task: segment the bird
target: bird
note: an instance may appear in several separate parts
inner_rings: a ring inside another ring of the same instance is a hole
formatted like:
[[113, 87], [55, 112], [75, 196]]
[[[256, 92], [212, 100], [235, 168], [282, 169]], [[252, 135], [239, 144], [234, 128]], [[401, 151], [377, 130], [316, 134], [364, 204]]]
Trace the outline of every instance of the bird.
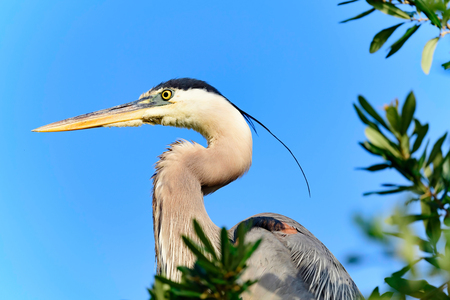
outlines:
[[[220, 228], [213, 223], [205, 209], [204, 196], [212, 193], [241, 177], [249, 170], [252, 160], [252, 120], [260, 122], [240, 109], [206, 81], [190, 78], [177, 78], [160, 83], [141, 95], [136, 101], [52, 123], [32, 130], [36, 132], [52, 132], [77, 130], [100, 127], [131, 127], [146, 124], [189, 128], [198, 132], [207, 140], [207, 148], [195, 142], [179, 140], [171, 144], [165, 152], [159, 156], [153, 177], [153, 218], [157, 272], [175, 281], [180, 280], [181, 275], [176, 266], [192, 266], [196, 259], [183, 243], [181, 235], [195, 238], [192, 220], [196, 219], [216, 249], [220, 250]], [[229, 230], [230, 241], [234, 242], [238, 225], [244, 222], [251, 225], [245, 240], [256, 241], [262, 238], [262, 243], [248, 261], [248, 268], [244, 274], [244, 279], [258, 279], [257, 284], [253, 285], [243, 299], [353, 300], [362, 298], [358, 288], [343, 266], [327, 248], [309, 231], [293, 219], [274, 213], [260, 213], [240, 222]]]

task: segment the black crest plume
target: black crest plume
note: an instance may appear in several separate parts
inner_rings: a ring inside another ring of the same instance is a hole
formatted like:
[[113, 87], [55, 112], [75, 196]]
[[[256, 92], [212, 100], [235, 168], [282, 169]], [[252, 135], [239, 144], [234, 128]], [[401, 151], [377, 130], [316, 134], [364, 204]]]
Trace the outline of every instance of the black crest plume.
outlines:
[[273, 133], [261, 122], [252, 116], [242, 110], [229, 100], [225, 97], [215, 88], [206, 82], [204, 81], [192, 78], [178, 78], [163, 82], [153, 88], [152, 90], [157, 90], [165, 88], [173, 88], [182, 90], [197, 89], [203, 89], [209, 92], [217, 94], [223, 97], [229, 101], [243, 116], [257, 135], [257, 131], [253, 122], [254, 121], [262, 127], [286, 148], [295, 161], [301, 171], [306, 183], [308, 191], [309, 197], [311, 197], [311, 192], [308, 180], [304, 171], [299, 162], [293, 153], [287, 145]]

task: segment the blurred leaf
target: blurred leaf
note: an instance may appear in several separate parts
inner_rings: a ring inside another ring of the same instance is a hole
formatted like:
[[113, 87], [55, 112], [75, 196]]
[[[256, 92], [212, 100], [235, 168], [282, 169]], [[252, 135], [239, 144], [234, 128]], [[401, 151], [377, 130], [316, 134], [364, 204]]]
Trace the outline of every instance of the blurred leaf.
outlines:
[[411, 18], [409, 14], [398, 8], [394, 5], [392, 3], [374, 0], [366, 0], [370, 5], [386, 14], [399, 18], [410, 20]]
[[387, 150], [395, 156], [400, 157], [400, 154], [398, 150], [394, 148], [392, 144], [383, 134], [376, 130], [371, 127], [367, 127], [365, 130], [365, 134], [366, 136], [372, 144], [379, 148]]
[[438, 261], [437, 262], [436, 258], [431, 257], [427, 257], [423, 259], [425, 260], [435, 267], [435, 268], [440, 269], [440, 267]]
[[369, 300], [376, 300], [380, 299], [380, 296], [379, 289], [380, 288], [376, 287], [371, 294], [368, 299]]
[[379, 156], [383, 156], [386, 151], [377, 147], [373, 145], [367, 141], [363, 142], [365, 143], [359, 143], [364, 149], [370, 153]]
[[431, 152], [428, 158], [427, 165], [426, 163], [427, 167], [430, 163], [434, 162], [433, 161], [436, 157], [441, 151], [441, 149], [443, 142], [444, 142], [447, 135], [447, 133], [445, 133], [435, 144], [433, 147]]
[[359, 264], [362, 260], [362, 256], [358, 254], [351, 254], [353, 255], [348, 255], [346, 258], [346, 263], [349, 264]]
[[434, 286], [427, 284], [429, 285], [425, 286], [425, 294], [422, 299], [427, 300], [449, 300], [450, 298], [440, 289]]
[[197, 258], [197, 260], [201, 262], [202, 267], [203, 267], [209, 271], [216, 273], [220, 272], [220, 271], [217, 266], [214, 265], [202, 252], [199, 248], [192, 240], [187, 237], [183, 236], [183, 240], [185, 244], [194, 254]]
[[373, 108], [363, 96], [359, 95], [358, 98], [360, 104], [365, 111], [377, 121], [384, 127], [389, 130], [389, 128], [385, 122], [381, 117]]
[[426, 227], [426, 233], [433, 245], [436, 245], [439, 240], [441, 236], [441, 225], [439, 217], [439, 215], [436, 215], [436, 216], [429, 218]]
[[402, 135], [406, 133], [410, 125], [414, 115], [416, 105], [416, 101], [414, 93], [411, 91], [408, 95], [404, 104], [403, 104], [401, 116], [401, 128], [400, 132]]
[[423, 72], [428, 75], [431, 67], [432, 62], [435, 49], [439, 40], [439, 36], [428, 41], [424, 47], [422, 54], [422, 58], [421, 65]]
[[178, 296], [191, 298], [198, 299], [202, 299], [202, 293], [197, 292], [193, 291], [185, 290], [174, 290], [173, 293], [174, 294]]
[[[410, 154], [409, 149], [410, 146], [409, 141], [409, 136], [405, 134], [406, 135], [401, 135], [400, 140], [400, 144], [401, 152], [404, 158], [409, 158]], [[406, 165], [405, 164], [405, 169], [406, 169], [410, 166]]]
[[416, 119], [414, 120], [415, 124], [414, 134], [416, 134], [417, 135], [413, 147], [411, 151], [411, 153], [413, 153], [419, 149], [424, 138], [428, 131], [429, 126], [430, 125], [426, 124], [422, 126], [418, 120]]
[[416, 264], [422, 260], [422, 258], [416, 260], [411, 264], [409, 264], [400, 270], [392, 274], [392, 277], [401, 277], [405, 275], [411, 268], [412, 266]]
[[406, 215], [401, 217], [393, 215], [392, 217], [388, 219], [389, 221], [388, 223], [392, 225], [399, 224], [407, 225], [414, 222], [423, 220], [427, 219], [431, 217], [431, 215], [427, 214], [415, 214], [413, 215]]
[[230, 243], [228, 239], [228, 234], [226, 229], [224, 228], [222, 228], [221, 233], [221, 256], [222, 264], [226, 267], [229, 265], [230, 257], [231, 256], [229, 248], [230, 248]]
[[371, 218], [365, 219], [362, 215], [358, 214], [357, 213], [354, 217], [354, 221], [362, 230], [369, 237], [376, 240], [381, 241], [386, 241], [386, 238], [383, 233], [382, 222], [379, 218]]
[[193, 222], [195, 231], [200, 240], [204, 245], [205, 246], [205, 250], [209, 253], [216, 259], [217, 259], [217, 256], [215, 250], [210, 241], [206, 236], [196, 219]]
[[421, 251], [428, 253], [433, 253], [433, 249], [428, 241], [422, 239], [416, 236], [411, 235], [407, 236], [403, 233], [388, 232], [384, 232], [385, 235], [393, 236], [399, 238], [404, 239], [409, 238], [411, 242], [418, 246]]
[[384, 44], [387, 40], [393, 33], [396, 29], [404, 23], [401, 23], [383, 30], [376, 34], [373, 39], [371, 43], [369, 51], [370, 53], [374, 53], [378, 51]]
[[338, 2], [338, 6], [343, 5], [344, 5], [358, 1], [360, 0], [349, 0], [351, 1], [347, 1], [339, 3]]
[[416, 6], [420, 11], [424, 12], [426, 16], [430, 19], [431, 23], [440, 29], [442, 28], [441, 22], [440, 21], [437, 15], [429, 8], [427, 3], [425, 1], [421, 0], [415, 0], [414, 2]]
[[450, 69], [450, 60], [449, 62], [442, 64], [442, 66], [445, 70]]
[[414, 25], [406, 31], [404, 35], [393, 44], [391, 45], [391, 49], [386, 57], [387, 58], [391, 56], [397, 52], [403, 45], [416, 31], [420, 26], [421, 25]]
[[375, 11], [375, 9], [373, 8], [371, 9], [369, 9], [369, 10], [362, 13], [356, 16], [345, 20], [340, 22], [341, 23], [345, 23], [350, 21], [359, 19], [364, 17]]
[[394, 189], [390, 190], [380, 191], [367, 192], [362, 195], [366, 196], [374, 194], [384, 195], [388, 194], [392, 194], [401, 192], [413, 189], [415, 187], [413, 186], [401, 186], [401, 187]]
[[365, 124], [374, 128], [375, 129], [379, 130], [377, 125], [369, 120], [359, 108], [359, 107], [354, 104], [353, 105], [361, 121]]
[[165, 284], [157, 278], [155, 276], [155, 281], [152, 289], [148, 289], [148, 293], [149, 292], [151, 296], [151, 300], [169, 300], [168, 292], [170, 288], [171, 287], [167, 284]]
[[391, 126], [393, 132], [400, 132], [401, 124], [400, 116], [399, 115], [396, 107], [392, 106], [388, 106], [386, 110], [386, 116]]
[[390, 300], [394, 294], [393, 292], [387, 292], [381, 295], [380, 295], [378, 286], [376, 287], [371, 294], [367, 300]]
[[427, 286], [429, 285], [427, 281], [423, 280], [409, 280], [393, 276], [394, 277], [389, 277], [385, 278], [385, 282], [390, 286], [400, 292], [404, 294], [419, 298], [424, 295], [424, 291]]
[[447, 181], [446, 186], [447, 190], [445, 191], [448, 191], [448, 185], [450, 185], [450, 151], [449, 151], [446, 156], [442, 165], [442, 174], [445, 181]]
[[384, 170], [385, 169], [391, 167], [391, 165], [389, 164], [377, 164], [366, 168], [360, 168], [361, 170], [365, 170], [373, 172], [374, 171]]
[[388, 300], [392, 299], [392, 298], [394, 294], [393, 292], [386, 292], [382, 294], [380, 298], [380, 300]]

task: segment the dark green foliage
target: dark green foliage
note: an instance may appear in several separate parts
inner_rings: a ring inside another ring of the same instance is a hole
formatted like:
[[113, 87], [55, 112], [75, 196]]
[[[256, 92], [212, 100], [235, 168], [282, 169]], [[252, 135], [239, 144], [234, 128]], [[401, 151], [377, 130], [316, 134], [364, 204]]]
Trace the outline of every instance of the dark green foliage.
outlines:
[[[351, 20], [359, 19], [364, 17], [375, 10], [391, 16], [412, 22], [413, 26], [409, 28], [403, 36], [390, 46], [390, 50], [386, 58], [391, 56], [401, 49], [405, 43], [419, 28], [423, 24], [428, 24], [433, 26], [438, 29], [438, 36], [434, 35], [425, 45], [422, 53], [421, 66], [425, 74], [428, 74], [431, 68], [434, 52], [438, 42], [441, 38], [450, 33], [450, 1], [446, 0], [365, 0], [371, 9], [362, 13], [355, 17], [346, 20], [340, 23], [345, 23]], [[375, 53], [384, 45], [387, 40], [402, 23], [382, 30], [374, 36], [369, 49], [370, 53]], [[445, 70], [450, 69], [450, 62], [441, 65]], [[337, 4], [340, 5], [349, 4], [357, 1], [347, 1]]]
[[341, 23], [345, 23], [350, 21], [359, 19], [366, 16], [375, 11], [375, 9], [373, 8], [371, 9], [370, 9], [356, 16], [345, 20], [340, 22]]
[[369, 53], [374, 53], [380, 49], [391, 35], [392, 35], [395, 30], [404, 23], [399, 23], [401, 24], [398, 24], [383, 30], [376, 34], [373, 39], [371, 43]]
[[187, 237], [183, 237], [184, 242], [189, 249], [196, 257], [196, 261], [193, 268], [183, 267], [178, 267], [182, 274], [181, 283], [172, 281], [160, 275], [156, 275], [153, 287], [149, 292], [152, 300], [162, 300], [169, 299], [173, 300], [194, 299], [207, 299], [236, 300], [241, 299], [241, 296], [255, 281], [248, 280], [243, 282], [241, 277], [247, 266], [246, 262], [259, 245], [261, 241], [259, 240], [254, 243], [245, 243], [245, 236], [247, 229], [244, 224], [238, 227], [238, 232], [236, 245], [233, 245], [229, 240], [227, 231], [224, 227], [221, 232], [221, 254], [217, 253], [208, 237], [206, 237], [200, 225], [194, 219], [194, 228], [200, 244], [198, 244]]
[[414, 2], [418, 10], [418, 11], [422, 11], [429, 19], [433, 25], [439, 28], [441, 28], [442, 27], [441, 22], [437, 15], [436, 14], [431, 8], [428, 4], [427, 1], [421, 0], [415, 0]]
[[[381, 158], [382, 162], [363, 169], [374, 173], [387, 169], [394, 169], [407, 180], [409, 184], [401, 185], [389, 183], [382, 185], [386, 188], [380, 191], [364, 193], [367, 195], [376, 194], [381, 195], [408, 192], [409, 200], [395, 210], [387, 220], [388, 228], [379, 218], [367, 219], [357, 215], [355, 221], [368, 237], [381, 244], [391, 255], [395, 255], [406, 263], [405, 267], [384, 279], [391, 290], [381, 295], [378, 287], [370, 294], [369, 300], [408, 299], [450, 300], [449, 293], [450, 267], [450, 151], [445, 149], [446, 133], [433, 144], [430, 151], [427, 144], [423, 145], [429, 126], [414, 118], [416, 103], [415, 95], [411, 91], [400, 111], [398, 100], [384, 107], [386, 116], [384, 120], [362, 96], [357, 97], [361, 106], [354, 105], [360, 120], [368, 126], [365, 131], [368, 140], [361, 144], [368, 152]], [[420, 262], [428, 264], [424, 278], [418, 278], [418, 269], [425, 269], [416, 265]], [[422, 210], [420, 214], [407, 212], [413, 202]], [[416, 233], [418, 223], [423, 227], [422, 234]], [[414, 129], [410, 129], [412, 123], [414, 123]], [[437, 282], [441, 282], [438, 286], [433, 285]], [[422, 153], [416, 154], [421, 149]]]
[[391, 45], [390, 50], [387, 56], [385, 57], [387, 58], [391, 56], [397, 52], [404, 44], [417, 30], [420, 26], [421, 25], [414, 25], [406, 31], [404, 35]]

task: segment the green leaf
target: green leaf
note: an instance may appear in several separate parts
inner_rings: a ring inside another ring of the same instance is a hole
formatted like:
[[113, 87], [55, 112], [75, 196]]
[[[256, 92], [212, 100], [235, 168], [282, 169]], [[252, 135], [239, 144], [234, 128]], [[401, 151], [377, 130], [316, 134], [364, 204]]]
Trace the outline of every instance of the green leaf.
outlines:
[[409, 14], [398, 8], [394, 5], [392, 3], [379, 1], [375, 0], [366, 0], [367, 2], [375, 8], [386, 14], [394, 16], [398, 18], [400, 18], [410, 20], [411, 18]]
[[386, 292], [382, 294], [380, 300], [388, 300], [392, 299], [392, 298], [394, 294], [393, 292]]
[[379, 130], [377, 125], [369, 120], [363, 113], [359, 108], [359, 107], [354, 104], [353, 105], [360, 119], [363, 123], [376, 129]]
[[403, 276], [410, 270], [412, 266], [416, 264], [422, 260], [422, 258], [416, 260], [410, 264], [409, 264], [400, 270], [392, 274], [392, 277], [399, 277], [399, 278]]
[[400, 143], [401, 153], [402, 153], [404, 157], [409, 157], [410, 153], [409, 151], [410, 145], [410, 143], [408, 135], [405, 134], [400, 137]]
[[423, 280], [409, 280], [397, 277], [393, 276], [395, 277], [389, 277], [385, 278], [385, 282], [390, 286], [395, 289], [401, 293], [415, 297], [419, 297], [423, 295], [423, 291], [427, 285], [429, 285], [427, 281]]
[[[422, 239], [416, 236], [408, 236], [410, 237], [406, 237], [410, 239], [412, 238], [412, 242], [417, 245], [419, 246], [420, 250], [425, 252], [428, 253], [433, 253], [433, 250], [429, 242]], [[406, 238], [405, 235], [401, 233], [388, 232], [384, 232], [385, 235], [388, 235], [404, 239]]]
[[173, 290], [172, 293], [178, 296], [187, 297], [197, 299], [201, 299], [202, 293], [192, 291], [184, 290]]
[[446, 139], [447, 133], [445, 133], [435, 144], [432, 149], [428, 158], [427, 164], [426, 164], [427, 166], [430, 165], [438, 154], [439, 153], [441, 152], [441, 148], [444, 141]]
[[387, 58], [391, 56], [397, 52], [403, 45], [416, 31], [420, 26], [421, 25], [415, 25], [413, 26], [407, 30], [403, 36], [393, 44], [391, 45], [391, 49], [386, 57]]
[[365, 111], [377, 121], [384, 127], [389, 130], [389, 128], [385, 122], [375, 110], [363, 96], [359, 95], [358, 98], [360, 104]]
[[170, 299], [166, 292], [170, 289], [170, 286], [162, 282], [155, 277], [155, 281], [154, 282], [153, 287], [150, 291], [150, 289], [147, 289], [151, 296], [151, 300], [168, 300]]
[[368, 299], [369, 300], [378, 300], [380, 297], [379, 289], [380, 288], [376, 287], [371, 294]]
[[414, 133], [417, 134], [416, 139], [412, 148], [411, 153], [413, 153], [419, 149], [421, 145], [423, 140], [427, 133], [430, 125], [426, 124], [423, 127], [418, 120], [414, 120], [415, 122], [415, 128]]
[[221, 233], [221, 252], [222, 258], [221, 256], [222, 263], [225, 268], [229, 265], [230, 259], [230, 242], [229, 242], [227, 230], [224, 228], [222, 228]]
[[384, 44], [387, 40], [393, 33], [396, 29], [404, 23], [401, 23], [383, 30], [376, 34], [371, 42], [369, 51], [370, 53], [374, 53], [378, 51]]
[[359, 143], [365, 150], [374, 155], [380, 156], [384, 156], [386, 152], [386, 151], [375, 146], [367, 141], [366, 141], [362, 143]]
[[439, 269], [440, 269], [440, 266], [437, 259], [433, 257], [425, 257], [424, 260], [425, 260], [436, 268]]
[[373, 8], [371, 9], [369, 9], [369, 10], [362, 13], [356, 16], [345, 20], [340, 22], [341, 23], [345, 23], [350, 21], [359, 19], [364, 17], [375, 11], [375, 9]]
[[387, 169], [385, 168], [389, 168], [392, 166], [389, 164], [382, 163], [384, 164], [379, 164], [373, 165], [369, 167], [365, 168], [361, 168], [359, 169], [370, 171], [372, 172]]
[[431, 285], [427, 285], [425, 288], [425, 294], [423, 298], [421, 299], [428, 300], [449, 300], [449, 298], [441, 289]]
[[397, 107], [389, 106], [386, 110], [386, 116], [388, 120], [390, 125], [393, 132], [400, 132], [401, 124], [401, 122], [400, 117], [396, 108]]
[[[387, 292], [381, 295], [380, 295], [378, 286], [376, 287], [371, 294], [368, 299], [369, 300], [390, 300], [392, 297], [394, 293], [392, 292]], [[362, 297], [361, 299], [363, 299]]]
[[196, 222], [195, 218], [193, 222], [195, 231], [200, 240], [204, 245], [205, 246], [205, 250], [209, 253], [216, 259], [217, 259], [217, 256], [215, 250], [210, 241], [206, 236], [204, 232], [197, 221]]
[[389, 220], [389, 224], [393, 225], [397, 224], [407, 225], [414, 222], [419, 221], [425, 220], [430, 218], [432, 216], [428, 214], [415, 214], [413, 215], [408, 215], [400, 217], [396, 216], [391, 216], [391, 218], [387, 220]]
[[170, 280], [160, 275], [155, 275], [155, 281], [159, 280], [161, 282], [164, 284], [167, 284], [171, 286], [179, 289], [183, 289], [185, 287], [184, 285]]
[[416, 102], [414, 93], [411, 91], [407, 97], [405, 102], [402, 108], [401, 117], [401, 125], [400, 132], [402, 135], [406, 133], [410, 125], [413, 118], [414, 112], [415, 112]]
[[432, 62], [435, 49], [439, 40], [439, 36], [428, 41], [424, 47], [422, 54], [421, 66], [424, 73], [428, 75], [431, 67]]
[[365, 130], [365, 134], [366, 136], [372, 144], [379, 148], [384, 149], [388, 151], [393, 155], [399, 157], [400, 157], [400, 154], [398, 150], [394, 148], [392, 144], [383, 134], [376, 130], [371, 127], [367, 127]]
[[367, 192], [362, 195], [366, 196], [374, 194], [382, 195], [391, 194], [397, 193], [409, 190], [410, 190], [415, 187], [413, 186], [403, 186], [395, 189], [382, 191]]
[[187, 237], [186, 236], [182, 236], [182, 238], [185, 244], [193, 253], [197, 258], [198, 262], [201, 261], [202, 263], [202, 267], [208, 268], [209, 271], [218, 272], [219, 272], [219, 270], [202, 252], [194, 242]]
[[435, 215], [434, 217], [428, 219], [428, 221], [426, 225], [426, 233], [433, 245], [436, 245], [440, 238], [441, 234], [441, 225], [439, 217], [439, 215]]
[[429, 8], [426, 2], [422, 0], [415, 0], [414, 2], [416, 6], [420, 11], [424, 12], [426, 16], [430, 19], [431, 23], [440, 29], [442, 28], [441, 22], [440, 21], [438, 17], [433, 10]]
[[450, 69], [450, 60], [449, 62], [442, 64], [442, 66], [445, 70]]
[[339, 3], [338, 6], [343, 5], [349, 4], [355, 2], [360, 1], [358, 0], [349, 0], [351, 1], [347, 1]]

